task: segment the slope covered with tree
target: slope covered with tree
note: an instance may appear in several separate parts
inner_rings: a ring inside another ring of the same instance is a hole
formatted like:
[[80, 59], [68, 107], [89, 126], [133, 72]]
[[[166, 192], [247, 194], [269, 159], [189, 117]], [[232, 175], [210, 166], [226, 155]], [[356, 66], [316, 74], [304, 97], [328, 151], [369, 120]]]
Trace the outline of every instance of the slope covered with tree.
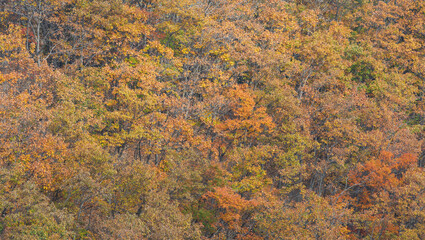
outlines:
[[425, 2], [412, 0], [180, 0], [0, 0], [0, 239], [374, 239], [425, 239], [425, 49]]

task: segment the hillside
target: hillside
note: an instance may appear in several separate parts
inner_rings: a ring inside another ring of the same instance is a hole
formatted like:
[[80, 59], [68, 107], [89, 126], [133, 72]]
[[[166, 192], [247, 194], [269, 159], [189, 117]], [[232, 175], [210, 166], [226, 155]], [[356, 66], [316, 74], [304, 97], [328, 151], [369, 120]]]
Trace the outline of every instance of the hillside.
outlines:
[[48, 0], [0, 0], [0, 239], [425, 239], [425, 54], [425, 1], [416, 0]]

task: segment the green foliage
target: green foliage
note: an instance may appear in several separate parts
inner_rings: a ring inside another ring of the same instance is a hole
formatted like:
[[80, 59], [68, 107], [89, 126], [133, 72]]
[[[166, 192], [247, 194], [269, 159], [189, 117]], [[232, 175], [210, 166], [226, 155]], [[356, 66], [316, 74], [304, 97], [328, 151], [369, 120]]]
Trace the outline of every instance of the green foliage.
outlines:
[[370, 84], [371, 82], [375, 80], [374, 70], [373, 65], [369, 63], [364, 61], [359, 61], [361, 62], [356, 62], [349, 68], [349, 72], [354, 75], [353, 76], [353, 81]]
[[[74, 220], [72, 215], [65, 210], [60, 210], [43, 194], [40, 191], [33, 183], [28, 183], [11, 190], [3, 191], [1, 198], [1, 208], [3, 213], [6, 213], [1, 221], [2, 229], [1, 234], [2, 238], [11, 239], [67, 239], [73, 236], [72, 230], [74, 227]], [[4, 177], [2, 180], [5, 181]]]

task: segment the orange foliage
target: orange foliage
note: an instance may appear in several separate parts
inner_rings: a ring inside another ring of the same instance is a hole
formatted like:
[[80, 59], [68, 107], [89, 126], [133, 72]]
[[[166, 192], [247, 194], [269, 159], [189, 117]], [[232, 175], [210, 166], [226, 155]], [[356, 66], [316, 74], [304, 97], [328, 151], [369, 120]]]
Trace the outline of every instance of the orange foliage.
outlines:
[[245, 227], [250, 220], [250, 212], [254, 210], [259, 204], [256, 200], [247, 200], [243, 199], [240, 195], [236, 193], [231, 189], [227, 187], [215, 187], [214, 191], [205, 193], [203, 199], [218, 213], [219, 217], [216, 227], [223, 229], [225, 235], [230, 236], [235, 233], [237, 239], [257, 239], [252, 237], [254, 236], [242, 237], [250, 231], [249, 227]]

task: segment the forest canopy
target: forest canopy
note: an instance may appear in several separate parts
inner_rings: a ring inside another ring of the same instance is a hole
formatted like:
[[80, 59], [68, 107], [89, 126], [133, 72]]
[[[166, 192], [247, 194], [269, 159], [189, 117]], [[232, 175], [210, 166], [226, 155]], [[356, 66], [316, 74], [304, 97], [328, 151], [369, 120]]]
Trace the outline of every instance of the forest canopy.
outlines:
[[372, 239], [425, 239], [425, 53], [425, 1], [404, 0], [46, 0], [0, 0], [0, 239]]

